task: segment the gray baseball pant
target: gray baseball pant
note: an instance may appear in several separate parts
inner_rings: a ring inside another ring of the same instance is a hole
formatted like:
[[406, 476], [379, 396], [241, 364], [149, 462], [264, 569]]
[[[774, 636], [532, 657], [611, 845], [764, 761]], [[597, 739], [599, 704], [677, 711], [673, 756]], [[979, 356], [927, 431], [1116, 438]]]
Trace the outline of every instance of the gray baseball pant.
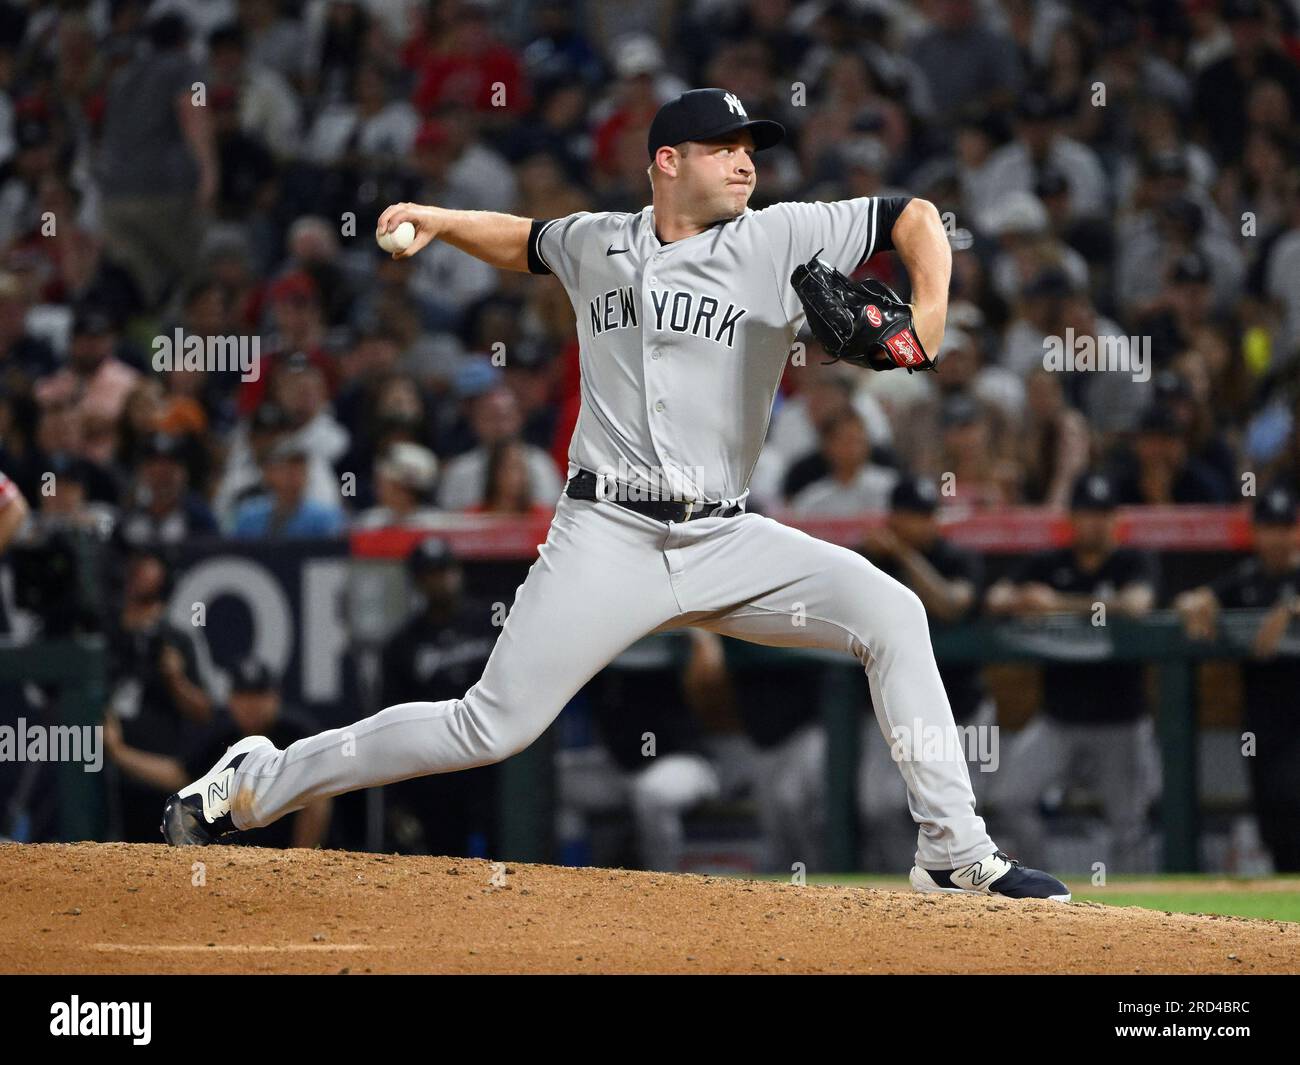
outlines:
[[[561, 497], [546, 541], [520, 589], [481, 679], [460, 699], [397, 704], [359, 722], [296, 742], [282, 751], [270, 747], [250, 753], [235, 773], [232, 818], [238, 829], [264, 826], [320, 797], [501, 761], [531, 745], [585, 683], [632, 642], [651, 632], [691, 625], [760, 644], [835, 649], [855, 656], [866, 669], [879, 724], [890, 735], [892, 722], [916, 723], [943, 733], [956, 728], [933, 655], [925, 613], [917, 595], [857, 554], [753, 513], [664, 524], [608, 501], [577, 501]], [[898, 762], [918, 825], [918, 865], [946, 870], [987, 857], [995, 849], [978, 815], [964, 758], [927, 758], [921, 751]]]

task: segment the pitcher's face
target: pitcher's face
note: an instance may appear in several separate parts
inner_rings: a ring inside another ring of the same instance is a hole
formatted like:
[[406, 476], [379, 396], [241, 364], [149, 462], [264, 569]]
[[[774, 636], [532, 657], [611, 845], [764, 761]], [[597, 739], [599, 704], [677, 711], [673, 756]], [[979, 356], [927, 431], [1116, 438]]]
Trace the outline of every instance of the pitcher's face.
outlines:
[[714, 140], [685, 143], [680, 151], [678, 173], [683, 200], [697, 217], [719, 220], [737, 217], [744, 212], [756, 186], [756, 171], [753, 159], [754, 146], [752, 136], [745, 131]]

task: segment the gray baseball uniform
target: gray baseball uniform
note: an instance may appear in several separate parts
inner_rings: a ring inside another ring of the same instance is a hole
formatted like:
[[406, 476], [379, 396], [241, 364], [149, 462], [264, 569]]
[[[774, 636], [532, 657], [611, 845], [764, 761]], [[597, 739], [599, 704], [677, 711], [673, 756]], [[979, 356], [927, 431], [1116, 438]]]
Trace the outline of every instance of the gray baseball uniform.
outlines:
[[[574, 306], [581, 351], [581, 411], [569, 451], [571, 477], [582, 467], [601, 476], [598, 501], [561, 497], [547, 539], [520, 589], [482, 677], [461, 700], [399, 704], [346, 728], [319, 734], [281, 751], [269, 747], [250, 753], [235, 774], [232, 816], [237, 828], [259, 827], [322, 796], [495, 762], [521, 750], [541, 734], [575, 693], [626, 646], [649, 632], [689, 625], [767, 645], [835, 648], [856, 656], [867, 671], [880, 726], [956, 732], [931, 647], [924, 610], [915, 594], [856, 554], [749, 512], [666, 523], [618, 505], [611, 495], [672, 491], [679, 500], [743, 503], [767, 429], [776, 389], [803, 315], [788, 279], [795, 266], [818, 254], [847, 274], [876, 250], [891, 248], [890, 231], [906, 199], [863, 198], [830, 203], [787, 203], [745, 213], [689, 238], [664, 245], [656, 236], [652, 206], [635, 213], [581, 213], [532, 225], [529, 269], [558, 276]], [[985, 858], [995, 849], [976, 810], [965, 760], [923, 758], [919, 750], [899, 763], [919, 830], [917, 864], [946, 870]]]

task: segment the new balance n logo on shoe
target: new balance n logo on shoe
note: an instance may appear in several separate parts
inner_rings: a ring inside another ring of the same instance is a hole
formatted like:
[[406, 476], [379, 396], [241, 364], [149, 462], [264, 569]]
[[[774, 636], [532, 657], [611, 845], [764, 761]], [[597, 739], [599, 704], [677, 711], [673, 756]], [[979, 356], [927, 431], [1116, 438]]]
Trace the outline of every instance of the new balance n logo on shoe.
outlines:
[[223, 811], [223, 807], [229, 800], [231, 784], [233, 780], [234, 772], [233, 768], [227, 770], [216, 780], [209, 784], [207, 799], [207, 808], [205, 812], [212, 821]]

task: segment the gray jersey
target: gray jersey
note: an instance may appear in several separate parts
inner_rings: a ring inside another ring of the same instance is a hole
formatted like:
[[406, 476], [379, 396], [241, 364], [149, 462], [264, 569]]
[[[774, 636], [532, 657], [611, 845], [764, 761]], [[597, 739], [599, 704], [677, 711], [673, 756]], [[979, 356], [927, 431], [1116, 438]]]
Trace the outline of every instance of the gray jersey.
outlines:
[[805, 316], [788, 279], [795, 267], [818, 254], [847, 275], [878, 250], [891, 248], [890, 230], [909, 198], [870, 198], [830, 202], [782, 203], [717, 224], [700, 234], [664, 245], [657, 237], [651, 205], [636, 213], [581, 213], [534, 224], [528, 253], [531, 272], [556, 274], [568, 293], [576, 315], [581, 365], [581, 410], [569, 451], [569, 461], [594, 472], [617, 471], [633, 484], [654, 489], [668, 483], [687, 500], [732, 500], [744, 495], [763, 443], [784, 364]]

